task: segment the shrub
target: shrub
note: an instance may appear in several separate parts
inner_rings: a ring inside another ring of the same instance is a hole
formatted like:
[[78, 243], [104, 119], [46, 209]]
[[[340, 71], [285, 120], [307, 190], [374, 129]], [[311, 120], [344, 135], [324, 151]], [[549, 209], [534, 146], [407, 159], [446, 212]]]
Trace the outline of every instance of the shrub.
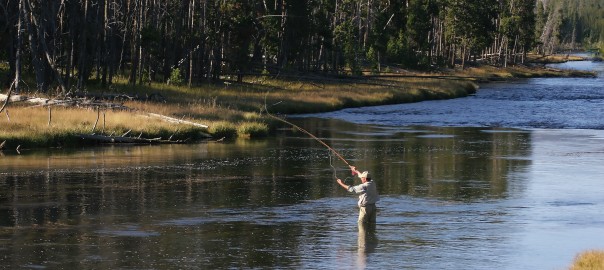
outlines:
[[229, 138], [234, 137], [237, 135], [237, 129], [234, 124], [228, 122], [222, 121], [223, 122], [218, 122], [209, 126], [208, 131], [210, 135], [216, 138], [220, 138], [225, 137]]
[[243, 122], [237, 129], [237, 134], [242, 137], [247, 137], [251, 138], [256, 137], [263, 137], [267, 136], [269, 132], [269, 128], [267, 124], [258, 122]]
[[583, 252], [576, 256], [570, 269], [571, 270], [595, 270], [604, 269], [604, 251], [598, 250], [592, 250]]
[[261, 119], [262, 117], [261, 115], [255, 112], [244, 112], [243, 115], [243, 119], [252, 121]]
[[179, 68], [176, 68], [172, 69], [169, 80], [168, 79], [168, 84], [179, 86], [183, 84], [183, 80], [184, 81]]

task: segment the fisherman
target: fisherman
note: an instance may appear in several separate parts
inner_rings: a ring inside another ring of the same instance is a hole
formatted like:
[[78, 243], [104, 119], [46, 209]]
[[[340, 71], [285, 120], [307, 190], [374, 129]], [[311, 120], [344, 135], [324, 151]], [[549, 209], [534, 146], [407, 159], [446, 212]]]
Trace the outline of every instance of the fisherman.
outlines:
[[343, 183], [341, 179], [337, 179], [338, 184], [349, 192], [352, 193], [360, 194], [359, 197], [358, 205], [360, 209], [358, 219], [358, 223], [369, 224], [376, 224], [376, 207], [375, 203], [379, 200], [379, 197], [375, 183], [372, 180], [368, 171], [360, 172], [357, 170], [355, 166], [350, 166], [353, 175], [358, 175], [362, 183], [358, 185], [354, 186], [347, 185]]

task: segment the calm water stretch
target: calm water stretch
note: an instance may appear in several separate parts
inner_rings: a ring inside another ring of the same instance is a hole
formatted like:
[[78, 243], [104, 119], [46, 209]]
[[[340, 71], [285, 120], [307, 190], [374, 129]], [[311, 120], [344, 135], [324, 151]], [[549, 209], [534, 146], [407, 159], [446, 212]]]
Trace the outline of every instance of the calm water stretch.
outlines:
[[[565, 269], [579, 251], [604, 247], [604, 80], [601, 76], [595, 79], [565, 79], [549, 78], [483, 85], [477, 95], [460, 99], [354, 109], [293, 119], [297, 123], [334, 147], [354, 165], [371, 171], [382, 196], [376, 230], [358, 230], [356, 196], [349, 195], [335, 183], [333, 175], [354, 183], [347, 167], [318, 143], [302, 134], [285, 128], [277, 138], [191, 145], [146, 146], [115, 146], [69, 150], [25, 151], [20, 155], [9, 150], [0, 154], [0, 269], [265, 269], [269, 268], [328, 269]], [[604, 67], [601, 63], [575, 62], [564, 66], [602, 71]]]

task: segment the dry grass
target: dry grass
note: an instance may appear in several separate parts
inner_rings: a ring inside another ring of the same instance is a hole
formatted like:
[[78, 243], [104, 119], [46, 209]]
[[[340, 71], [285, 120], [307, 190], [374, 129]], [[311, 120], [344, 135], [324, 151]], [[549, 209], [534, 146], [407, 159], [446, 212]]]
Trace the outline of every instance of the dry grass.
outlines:
[[354, 107], [409, 102], [430, 99], [440, 99], [466, 95], [476, 90], [475, 86], [472, 82], [416, 77], [390, 77], [386, 78], [371, 78], [360, 80], [322, 81], [263, 81], [268, 86], [273, 90], [267, 93], [263, 92], [248, 93], [243, 96], [246, 100], [246, 104], [252, 105], [256, 108], [264, 106], [264, 97], [266, 97], [268, 106], [279, 102], [278, 106], [269, 106], [271, 111], [288, 114], [330, 111], [347, 107]]
[[[148, 138], [162, 137], [166, 139], [177, 131], [180, 138], [172, 139], [186, 139], [190, 137], [200, 137], [194, 134], [200, 132], [198, 128], [180, 127], [173, 124], [156, 119], [145, 117], [136, 113], [124, 111], [106, 111], [98, 112], [94, 110], [74, 108], [52, 107], [51, 111], [44, 107], [34, 107], [12, 106], [8, 108], [8, 117], [5, 111], [0, 119], [0, 141], [7, 141], [7, 148], [17, 147], [19, 145], [26, 148], [35, 147], [51, 147], [81, 144], [78, 134], [121, 135], [128, 131], [132, 134]], [[49, 115], [51, 117], [49, 125]]]
[[574, 259], [573, 263], [569, 269], [572, 270], [600, 270], [604, 269], [604, 251], [600, 250], [590, 250], [581, 253]]
[[[265, 77], [247, 77], [244, 83], [205, 84], [189, 88], [156, 83], [149, 85], [128, 86], [125, 80], [118, 78], [108, 89], [90, 84], [89, 91], [97, 93], [117, 93], [145, 97], [159, 92], [167, 102], [135, 101], [124, 102], [125, 106], [132, 108], [134, 112], [106, 111], [104, 129], [102, 114], [95, 132], [106, 134], [119, 134], [132, 129], [131, 134], [142, 134], [147, 137], [167, 137], [173, 134], [179, 138], [196, 138], [196, 134], [207, 132], [215, 138], [230, 137], [255, 137], [268, 135], [275, 126], [283, 124], [265, 115], [265, 107], [273, 114], [313, 113], [337, 110], [343, 108], [411, 102], [433, 99], [444, 99], [464, 96], [476, 92], [477, 86], [474, 81], [492, 80], [496, 78], [506, 78], [532, 76], [549, 76], [541, 69], [522, 67], [499, 68], [488, 66], [472, 68], [461, 71], [448, 71], [444, 74], [428, 74], [407, 72], [375, 77], [369, 76], [361, 78], [305, 77], [272, 79]], [[21, 143], [32, 147], [76, 144], [73, 134], [91, 133], [98, 114], [95, 110], [53, 107], [53, 122], [48, 126], [48, 108], [28, 108], [10, 103], [9, 110], [11, 117], [10, 123], [4, 116], [0, 121], [0, 142], [6, 140], [9, 148]], [[185, 127], [137, 116], [146, 112], [151, 112], [208, 125], [208, 129]], [[460, 79], [460, 77], [472, 77], [476, 79]], [[565, 76], [557, 73], [550, 76]]]
[[153, 103], [129, 102], [125, 105], [144, 111], [157, 112], [179, 118], [185, 116], [210, 125], [214, 122], [226, 121], [235, 123], [244, 122], [264, 122], [271, 125], [270, 120], [261, 115], [266, 106], [271, 112], [285, 114], [322, 112], [351, 107], [408, 102], [429, 99], [438, 99], [462, 96], [472, 93], [476, 90], [476, 86], [473, 82], [427, 78], [392, 78], [357, 80], [340, 80], [324, 78], [305, 80], [270, 79], [249, 77], [246, 83], [238, 85], [232, 84], [220, 87], [216, 86], [206, 86], [191, 88], [150, 88], [138, 90], [138, 94], [148, 94], [152, 91], [158, 91], [168, 99], [168, 104]]
[[546, 56], [535, 54], [529, 54], [527, 57], [530, 62], [539, 63], [561, 63], [569, 61], [577, 61], [586, 60], [582, 57], [573, 55], [566, 54], [562, 54], [546, 55]]
[[565, 70], [538, 67], [522, 65], [516, 65], [505, 68], [490, 66], [482, 66], [478, 68], [468, 68], [462, 71], [458, 71], [457, 74], [464, 76], [474, 77], [480, 81], [490, 81], [507, 80], [515, 78], [551, 77], [592, 77], [596, 75], [593, 72]]

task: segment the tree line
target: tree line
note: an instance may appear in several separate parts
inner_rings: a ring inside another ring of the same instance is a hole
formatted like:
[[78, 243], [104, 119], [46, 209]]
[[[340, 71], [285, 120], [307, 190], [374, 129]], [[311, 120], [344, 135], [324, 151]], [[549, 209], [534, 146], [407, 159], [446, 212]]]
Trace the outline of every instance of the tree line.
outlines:
[[601, 48], [600, 50], [604, 51], [604, 3], [600, 0], [545, 0], [537, 2], [536, 17], [537, 22], [536, 27], [538, 40], [537, 49], [550, 53], [560, 49]]
[[[279, 0], [0, 0], [0, 61], [8, 64], [9, 72], [4, 84], [18, 90], [23, 74], [35, 78], [37, 91], [46, 92], [57, 87], [63, 94], [70, 89], [83, 89], [92, 82], [105, 86], [114, 82], [118, 76], [127, 78], [131, 85], [159, 82], [182, 83], [191, 86], [202, 82], [222, 80], [227, 76], [241, 81], [247, 74], [310, 73], [359, 75], [364, 69], [380, 72], [389, 67], [418, 68], [464, 66], [471, 62], [481, 61], [504, 66], [510, 63], [523, 62], [527, 52], [535, 49], [543, 53], [555, 51], [563, 43], [597, 42], [602, 38], [602, 10], [597, 0], [580, 0], [584, 5], [573, 13], [568, 8], [578, 1], [564, 0], [311, 0], [301, 1]], [[575, 38], [567, 39], [571, 27]]]

